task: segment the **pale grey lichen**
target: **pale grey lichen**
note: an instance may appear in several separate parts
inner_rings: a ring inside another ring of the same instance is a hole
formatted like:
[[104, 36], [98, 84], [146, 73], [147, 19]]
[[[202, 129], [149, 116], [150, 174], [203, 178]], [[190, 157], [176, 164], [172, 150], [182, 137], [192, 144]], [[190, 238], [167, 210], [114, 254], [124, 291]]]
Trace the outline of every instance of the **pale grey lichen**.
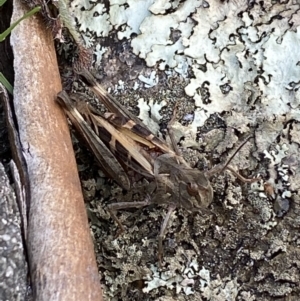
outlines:
[[151, 73], [149, 78], [144, 77], [146, 76], [141, 75], [140, 74], [138, 78], [141, 82], [145, 83], [145, 87], [148, 88], [154, 87], [158, 82], [158, 76], [156, 76], [156, 72], [154, 71], [152, 72]]
[[[148, 104], [143, 98], [139, 98], [137, 106], [140, 110], [140, 113], [138, 117], [142, 120], [145, 125], [154, 133], [158, 133], [159, 131], [159, 127], [158, 123], [159, 123], [162, 117], [160, 113], [159, 114], [160, 109], [166, 105], [167, 104], [164, 100], [160, 103], [155, 102], [153, 99], [150, 99]], [[149, 112], [151, 113], [151, 117], [150, 119]]]
[[[72, 1], [71, 4], [72, 11], [78, 21], [80, 25], [79, 31], [89, 31], [96, 34], [96, 36], [108, 36], [110, 30], [113, 28], [109, 21], [109, 16], [106, 11], [105, 5], [101, 3], [90, 3], [90, 1]], [[80, 14], [75, 12], [80, 11]]]
[[[103, 273], [104, 290], [111, 300], [147, 299], [152, 300], [239, 300], [271, 300], [275, 297], [290, 297], [299, 295], [299, 261], [300, 191], [299, 130], [300, 112], [299, 108], [300, 54], [300, 5], [295, 1], [280, 2], [268, 0], [259, 2], [242, 0], [221, 1], [116, 0], [103, 4], [74, 0], [71, 5], [81, 31], [89, 37], [85, 39], [94, 43], [95, 60], [101, 79], [155, 133], [170, 120], [175, 102], [178, 104], [177, 117], [173, 130], [183, 156], [191, 165], [205, 170], [211, 166], [210, 162], [226, 162], [241, 139], [252, 133], [254, 139], [247, 142], [230, 164], [248, 178], [259, 175], [261, 179], [251, 184], [242, 183], [227, 170], [211, 179], [215, 197], [209, 210], [189, 214], [180, 208], [175, 212], [164, 241], [165, 254], [163, 269], [159, 269], [157, 263], [157, 235], [167, 208], [163, 207], [118, 212], [118, 216], [126, 228], [126, 232], [114, 240], [115, 228], [105, 208], [94, 204], [90, 213], [94, 221], [98, 219], [106, 223], [95, 222], [94, 232], [102, 245], [98, 255], [99, 266]], [[142, 200], [145, 189], [137, 183], [126, 195], [118, 188], [102, 188], [101, 201], [106, 202], [110, 193], [116, 201]], [[110, 34], [117, 46], [106, 43], [104, 48], [99, 45]]]

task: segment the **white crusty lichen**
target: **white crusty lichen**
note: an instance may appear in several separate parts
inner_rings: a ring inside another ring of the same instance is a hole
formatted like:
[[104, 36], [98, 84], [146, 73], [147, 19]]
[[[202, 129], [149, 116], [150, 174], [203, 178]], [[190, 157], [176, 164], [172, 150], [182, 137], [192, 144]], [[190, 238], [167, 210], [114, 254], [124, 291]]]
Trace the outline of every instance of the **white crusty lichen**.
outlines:
[[[285, 114], [298, 105], [299, 101], [299, 94], [298, 83], [300, 79], [299, 64], [300, 31], [296, 30], [297, 18], [297, 5], [281, 4], [267, 5], [269, 10], [263, 12], [259, 6], [255, 4], [250, 10], [247, 1], [231, 1], [220, 4], [216, 1], [188, 0], [182, 3], [178, 1], [128, 0], [111, 1], [108, 9], [102, 4], [88, 1], [80, 2], [76, 0], [71, 3], [72, 11], [79, 23], [79, 28], [83, 33], [90, 32], [95, 33], [99, 37], [106, 37], [113, 29], [118, 31], [118, 36], [120, 40], [124, 38], [129, 39], [132, 32], [137, 36], [131, 39], [132, 50], [135, 54], [144, 59], [149, 67], [157, 66], [161, 69], [169, 68], [187, 75], [186, 71], [189, 66], [193, 74], [188, 83], [185, 90], [188, 95], [194, 98], [196, 107], [205, 110], [207, 119], [212, 113], [234, 110], [239, 113], [250, 104], [254, 104], [256, 109], [245, 113], [245, 118], [251, 117], [252, 124], [258, 118], [263, 117], [268, 120], [275, 114]], [[268, 25], [271, 19], [272, 27]], [[172, 36], [176, 31], [176, 37]], [[99, 64], [99, 56], [96, 63]]]
[[[154, 64], [154, 58], [150, 56], [155, 54], [155, 50], [162, 55], [156, 55], [157, 60], [172, 61], [177, 56], [176, 51], [182, 52], [184, 50], [182, 46], [182, 40], [180, 39], [174, 43], [170, 38], [171, 34], [171, 30], [177, 30], [181, 22], [186, 22], [189, 15], [195, 11], [202, 1], [187, 0], [181, 5], [177, 7], [174, 13], [163, 15], [151, 15], [144, 19], [140, 26], [141, 33], [134, 39], [132, 41], [133, 52], [146, 60], [147, 64]], [[189, 29], [181, 30], [187, 34], [190, 34], [192, 27], [190, 22]], [[161, 47], [161, 46], [167, 46], [164, 54]], [[163, 64], [160, 69], [164, 69]], [[168, 47], [172, 45], [171, 49]]]
[[[168, 229], [165, 240], [184, 249], [183, 254], [192, 248], [204, 254], [197, 262], [210, 270], [193, 268], [193, 272], [184, 273], [184, 269], [192, 268], [179, 256], [175, 256], [167, 249], [165, 260], [169, 265], [164, 266], [169, 272], [159, 270], [153, 266], [149, 269], [149, 258], [156, 258], [155, 233], [159, 232], [159, 214], [147, 212], [143, 225], [147, 231], [148, 220], [158, 222], [155, 231], [146, 234], [135, 226], [130, 227], [117, 243], [123, 246], [105, 247], [117, 253], [108, 257], [120, 274], [112, 276], [114, 269], [108, 268], [104, 274], [105, 280], [109, 279], [108, 288], [116, 300], [125, 296], [124, 279], [129, 283], [142, 279], [146, 281], [142, 290], [149, 300], [171, 300], [169, 294], [176, 300], [192, 300], [200, 295], [205, 300], [271, 300], [275, 296], [293, 293], [298, 296], [299, 273], [291, 268], [299, 256], [298, 251], [291, 243], [299, 240], [297, 231], [291, 231], [291, 223], [298, 230], [300, 224], [299, 213], [300, 169], [299, 157], [300, 137], [300, 93], [299, 89], [300, 75], [300, 4], [296, 1], [255, 1], [239, 0], [235, 1], [195, 0], [178, 1], [164, 0], [115, 0], [106, 2], [105, 6], [95, 1], [84, 1], [74, 0], [71, 4], [72, 11], [88, 45], [94, 42], [94, 57], [97, 68], [102, 71], [112, 68], [116, 79], [113, 83], [118, 90], [132, 87], [135, 92], [132, 97], [139, 109], [139, 117], [156, 134], [159, 130], [158, 123], [165, 122], [161, 109], [170, 117], [175, 101], [180, 102], [177, 117], [182, 123], [176, 121], [173, 126], [176, 141], [180, 141], [182, 153], [197, 154], [197, 159], [188, 162], [198, 162], [199, 157], [209, 164], [208, 153], [220, 157], [220, 162], [226, 161], [241, 137], [254, 133], [254, 140], [249, 140], [230, 163], [246, 177], [262, 177], [257, 182], [250, 184], [242, 183], [227, 171], [211, 179], [215, 195], [209, 214], [203, 211], [201, 216], [185, 214], [184, 218], [173, 220], [177, 223], [176, 231]], [[125, 61], [125, 72], [119, 72], [119, 61], [125, 47], [132, 56], [131, 64]], [[166, 91], [180, 89], [186, 94], [182, 97], [168, 98]], [[287, 270], [280, 271], [276, 262], [282, 252]], [[291, 237], [276, 239], [279, 229], [289, 229]], [[105, 49], [98, 45], [108, 37], [118, 44], [117, 51], [110, 43], [105, 43]], [[130, 215], [126, 210], [119, 216], [123, 223]], [[129, 273], [127, 262], [133, 266], [144, 267]], [[133, 243], [144, 248], [142, 253], [130, 247]], [[180, 85], [170, 85], [173, 78], [180, 79]], [[254, 267], [253, 271], [245, 271], [245, 264]], [[198, 217], [201, 222], [197, 228], [193, 227]], [[137, 75], [130, 77], [126, 75], [135, 70]], [[159, 99], [154, 98], [152, 92], [157, 94]], [[238, 253], [236, 246], [244, 251]], [[217, 261], [220, 267], [214, 266]]]
[[118, 33], [118, 37], [120, 40], [124, 38], [129, 38], [132, 33], [140, 33], [140, 28], [141, 24], [147, 16], [151, 15], [149, 8], [155, 0], [125, 0], [121, 1], [115, 0], [117, 1], [111, 1], [111, 15], [110, 19], [115, 28], [121, 27], [121, 29]]
[[193, 259], [180, 273], [176, 273], [168, 271], [159, 271], [156, 266], [151, 266], [152, 276], [149, 275], [143, 292], [148, 293], [151, 291], [160, 287], [165, 287], [171, 290], [175, 288], [176, 294], [184, 293], [186, 295], [193, 295], [196, 283], [200, 284], [201, 295], [207, 300], [228, 300], [226, 301], [235, 300], [239, 291], [239, 286], [236, 280], [229, 277], [223, 279], [218, 275], [216, 279], [211, 279], [210, 271], [203, 267], [200, 271], [199, 265], [196, 259]]
[[94, 54], [96, 58], [95, 62], [96, 66], [97, 66], [101, 65], [101, 61], [104, 53], [105, 53], [107, 49], [106, 47], [102, 47], [98, 44], [97, 44], [95, 49]]
[[[227, 124], [244, 133], [249, 131], [249, 124], [253, 125], [256, 121], [260, 121], [260, 129], [269, 132], [273, 129], [262, 120], [269, 121], [273, 114], [277, 115], [290, 112], [286, 117], [300, 121], [300, 114], [296, 109], [299, 103], [299, 56], [299, 14], [298, 5], [289, 3], [265, 3], [267, 9], [263, 10], [257, 5], [249, 7], [247, 1], [237, 1], [220, 4], [215, 1], [170, 1], [116, 0], [109, 3], [109, 10], [94, 1], [80, 1], [76, 0], [71, 2], [71, 7], [82, 32], [93, 32], [98, 36], [105, 37], [112, 28], [118, 29], [118, 38], [129, 37], [132, 32], [138, 35], [131, 40], [133, 51], [147, 62], [148, 66], [153, 66], [156, 62], [161, 70], [167, 65], [172, 69], [181, 68], [184, 63], [189, 65], [193, 74], [185, 90], [188, 95], [194, 98], [197, 109], [194, 122], [191, 126], [192, 130], [191, 140], [195, 140], [196, 134], [195, 128], [202, 126], [207, 118], [215, 112], [232, 111], [226, 119]], [[266, 140], [270, 145], [280, 129], [275, 122], [275, 130]], [[96, 44], [97, 65], [100, 63], [102, 51]], [[189, 134], [189, 127], [182, 127], [179, 132]], [[175, 29], [178, 33], [177, 39], [172, 40], [172, 33]], [[200, 94], [201, 89], [207, 91], [207, 97]], [[247, 106], [253, 105], [255, 109], [247, 112]], [[280, 125], [289, 119], [279, 119]], [[295, 129], [291, 136], [296, 138]], [[143, 81], [146, 77], [140, 76]], [[271, 21], [272, 26], [268, 26]]]
[[148, 293], [152, 290], [161, 287], [165, 287], [171, 290], [175, 288], [177, 294], [181, 292], [182, 289], [186, 295], [188, 295], [192, 293], [188, 285], [192, 285], [194, 283], [193, 279], [190, 279], [190, 281], [185, 281], [185, 278], [180, 274], [171, 273], [167, 271], [165, 272], [160, 272], [155, 266], [151, 266], [150, 268], [152, 272], [152, 273], [151, 277], [149, 274], [147, 281], [146, 279], [146, 286], [143, 290], [143, 292]]
[[[145, 125], [154, 133], [159, 133], [159, 126], [158, 124], [162, 117], [159, 111], [163, 107], [167, 104], [165, 101], [163, 101], [159, 103], [156, 102], [152, 99], [149, 100], [149, 102], [145, 101], [142, 97], [138, 101], [138, 105], [137, 105], [140, 110], [140, 113], [138, 117], [142, 120]], [[149, 114], [149, 113], [151, 114], [151, 119]]]
[[[89, 1], [80, 1], [74, 0], [76, 1], [71, 2], [71, 10], [80, 25], [79, 30], [83, 32], [89, 31], [96, 34], [97, 37], [102, 36], [108, 36], [109, 32], [112, 28], [112, 26], [108, 20], [109, 16], [106, 11], [105, 5], [101, 3], [92, 3]], [[80, 11], [80, 13], [77, 12]]]
[[139, 75], [139, 80], [145, 84], [145, 88], [150, 88], [154, 86], [158, 83], [158, 76], [157, 76], [155, 71], [152, 71], [149, 78], [147, 78], [143, 75]]

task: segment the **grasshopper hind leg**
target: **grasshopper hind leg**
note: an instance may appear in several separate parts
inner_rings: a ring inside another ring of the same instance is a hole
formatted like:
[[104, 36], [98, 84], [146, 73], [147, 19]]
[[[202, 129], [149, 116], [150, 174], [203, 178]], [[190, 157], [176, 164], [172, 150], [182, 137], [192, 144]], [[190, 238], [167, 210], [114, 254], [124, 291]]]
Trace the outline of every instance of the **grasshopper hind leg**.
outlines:
[[166, 230], [168, 226], [168, 225], [171, 215], [176, 208], [176, 205], [174, 204], [170, 204], [167, 214], [164, 219], [163, 224], [162, 222], [160, 233], [158, 237], [158, 259], [160, 267], [162, 266], [163, 250], [163, 239], [165, 235]]
[[120, 229], [120, 230], [117, 236], [121, 233], [125, 231], [125, 230], [122, 224], [115, 214], [116, 211], [131, 208], [140, 208], [149, 205], [150, 201], [150, 196], [147, 196], [144, 201], [136, 202], [131, 202], [115, 203], [109, 204], [107, 207], [113, 220], [117, 223]]
[[[125, 231], [124, 227], [116, 215], [116, 211], [131, 208], [139, 208], [144, 207], [150, 204], [151, 200], [151, 198], [149, 194], [146, 199], [144, 201], [136, 202], [113, 203], [107, 206], [108, 209], [112, 218], [118, 225], [120, 229], [117, 234], [116, 237]], [[170, 220], [170, 218], [173, 212], [176, 208], [176, 204], [170, 204], [168, 210], [168, 211], [161, 226], [160, 233], [158, 237], [158, 260], [160, 267], [162, 266], [163, 252], [163, 241], [165, 234], [167, 228]]]

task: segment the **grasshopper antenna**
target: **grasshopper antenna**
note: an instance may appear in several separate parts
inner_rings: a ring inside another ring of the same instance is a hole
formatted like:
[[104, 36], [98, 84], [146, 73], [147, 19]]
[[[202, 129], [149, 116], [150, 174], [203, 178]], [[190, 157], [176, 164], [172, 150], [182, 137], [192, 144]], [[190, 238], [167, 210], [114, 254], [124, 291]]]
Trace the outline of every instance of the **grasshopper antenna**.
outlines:
[[233, 174], [235, 174], [238, 178], [244, 182], [250, 182], [257, 181], [257, 179], [246, 179], [244, 178], [240, 175], [232, 168], [229, 166], [228, 166], [232, 160], [240, 150], [250, 139], [254, 138], [254, 136], [250, 135], [245, 139], [233, 154], [222, 167], [219, 165], [209, 171], [206, 172], [206, 176], [208, 179], [218, 173], [218, 174], [221, 173], [226, 169], [230, 170]]
[[221, 174], [224, 170], [225, 170], [236, 155], [240, 150], [250, 139], [254, 138], [255, 137], [251, 135], [247, 137], [241, 144], [233, 154], [227, 161], [223, 167], [220, 171]]

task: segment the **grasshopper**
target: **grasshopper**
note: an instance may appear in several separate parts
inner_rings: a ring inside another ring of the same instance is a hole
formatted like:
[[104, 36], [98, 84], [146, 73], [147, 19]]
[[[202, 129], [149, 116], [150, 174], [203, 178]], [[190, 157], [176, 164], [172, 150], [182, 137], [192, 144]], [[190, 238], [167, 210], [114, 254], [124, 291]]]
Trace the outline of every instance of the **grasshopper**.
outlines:
[[151, 180], [149, 187], [152, 198], [148, 197], [143, 201], [116, 203], [107, 205], [112, 217], [117, 223], [123, 232], [124, 229], [114, 212], [121, 209], [146, 206], [150, 203], [167, 203], [169, 207], [167, 214], [161, 226], [158, 242], [158, 259], [161, 264], [163, 255], [163, 240], [170, 216], [176, 207], [181, 206], [189, 211], [198, 210], [205, 210], [213, 200], [213, 189], [209, 181], [211, 177], [227, 169], [244, 182], [252, 182], [258, 179], [245, 179], [228, 165], [235, 155], [251, 136], [243, 142], [225, 164], [220, 164], [205, 172], [191, 167], [182, 157], [174, 139], [171, 128], [176, 115], [176, 110], [168, 126], [170, 136], [173, 143], [174, 151], [163, 141], [158, 138], [135, 116], [113, 98], [94, 78], [85, 68], [77, 73], [107, 108], [109, 112], [103, 115], [85, 101], [79, 100], [77, 95], [74, 103], [65, 91], [59, 92], [57, 102], [63, 107], [67, 115], [79, 133], [84, 139], [105, 173], [124, 189], [129, 190], [131, 185], [125, 170], [129, 168]]

